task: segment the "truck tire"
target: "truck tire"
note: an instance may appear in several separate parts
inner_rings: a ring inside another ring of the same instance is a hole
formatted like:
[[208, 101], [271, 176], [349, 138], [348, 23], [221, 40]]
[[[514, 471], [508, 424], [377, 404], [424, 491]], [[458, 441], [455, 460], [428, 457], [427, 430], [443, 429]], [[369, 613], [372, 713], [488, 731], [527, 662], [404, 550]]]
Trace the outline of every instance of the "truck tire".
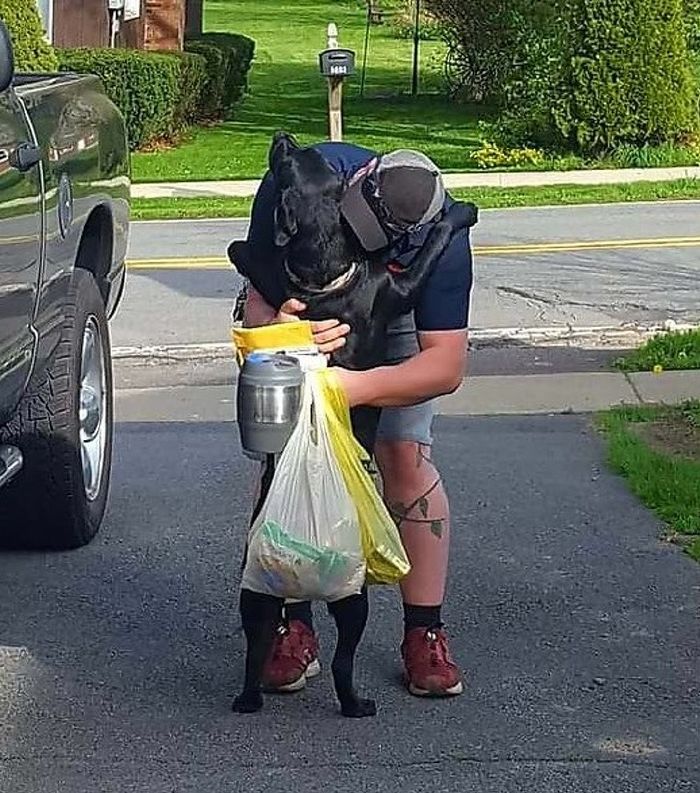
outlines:
[[46, 370], [36, 373], [14, 417], [0, 433], [4, 441], [20, 448], [24, 458], [24, 467], [14, 480], [0, 492], [0, 544], [12, 547], [59, 550], [78, 548], [90, 542], [99, 529], [106, 509], [111, 471], [113, 424], [112, 372], [109, 333], [103, 300], [94, 278], [87, 270], [75, 269], [66, 302], [61, 339]]

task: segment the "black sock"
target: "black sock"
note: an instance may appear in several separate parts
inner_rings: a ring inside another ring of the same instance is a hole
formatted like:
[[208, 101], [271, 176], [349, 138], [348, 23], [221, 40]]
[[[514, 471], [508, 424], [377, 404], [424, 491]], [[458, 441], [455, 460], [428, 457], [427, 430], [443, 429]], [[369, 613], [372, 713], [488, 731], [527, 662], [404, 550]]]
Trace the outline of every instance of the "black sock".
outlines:
[[414, 628], [431, 628], [441, 626], [441, 605], [433, 606], [417, 606], [404, 603], [404, 627], [406, 632]]
[[301, 602], [299, 603], [294, 603], [286, 604], [284, 608], [285, 616], [287, 621], [297, 620], [302, 622], [313, 631], [313, 620], [311, 606], [311, 602]]

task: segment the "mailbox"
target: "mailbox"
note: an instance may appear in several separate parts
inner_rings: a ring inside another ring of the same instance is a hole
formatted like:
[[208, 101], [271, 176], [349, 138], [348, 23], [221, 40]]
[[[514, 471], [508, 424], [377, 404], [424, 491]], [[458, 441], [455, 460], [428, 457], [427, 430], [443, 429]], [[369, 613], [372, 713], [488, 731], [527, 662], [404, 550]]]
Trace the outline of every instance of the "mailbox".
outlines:
[[325, 77], [335, 77], [342, 78], [354, 74], [355, 70], [355, 52], [351, 50], [337, 48], [339, 49], [328, 49], [322, 52], [319, 57], [321, 74]]

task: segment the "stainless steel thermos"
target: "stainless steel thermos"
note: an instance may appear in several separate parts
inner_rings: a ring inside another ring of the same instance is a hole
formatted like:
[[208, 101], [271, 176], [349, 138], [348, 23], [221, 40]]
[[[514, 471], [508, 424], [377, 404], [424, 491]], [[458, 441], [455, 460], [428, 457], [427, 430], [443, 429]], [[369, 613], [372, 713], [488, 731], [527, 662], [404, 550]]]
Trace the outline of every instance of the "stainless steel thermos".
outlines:
[[237, 417], [242, 446], [246, 451], [254, 453], [277, 454], [281, 453], [295, 426], [300, 412], [304, 374], [298, 360], [291, 356], [275, 353], [254, 353], [246, 358], [240, 370], [237, 393]]

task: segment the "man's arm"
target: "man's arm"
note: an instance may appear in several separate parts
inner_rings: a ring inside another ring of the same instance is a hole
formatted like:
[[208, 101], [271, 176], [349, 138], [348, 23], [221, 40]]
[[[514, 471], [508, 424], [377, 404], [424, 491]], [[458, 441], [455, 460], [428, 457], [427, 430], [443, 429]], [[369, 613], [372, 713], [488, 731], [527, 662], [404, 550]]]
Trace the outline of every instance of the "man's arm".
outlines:
[[421, 351], [413, 357], [395, 366], [383, 366], [367, 372], [353, 372], [337, 369], [351, 406], [365, 404], [377, 407], [397, 407], [413, 405], [454, 391], [459, 387], [466, 371], [468, 337], [467, 322], [472, 281], [472, 266], [469, 229], [456, 234], [428, 279], [415, 313]]
[[465, 330], [439, 331], [419, 333], [421, 351], [410, 359], [393, 366], [382, 366], [366, 371], [352, 371], [340, 368], [335, 368], [346, 393], [350, 406], [367, 405], [378, 407], [399, 407], [413, 405], [455, 391], [461, 383], [466, 370], [468, 334]]

